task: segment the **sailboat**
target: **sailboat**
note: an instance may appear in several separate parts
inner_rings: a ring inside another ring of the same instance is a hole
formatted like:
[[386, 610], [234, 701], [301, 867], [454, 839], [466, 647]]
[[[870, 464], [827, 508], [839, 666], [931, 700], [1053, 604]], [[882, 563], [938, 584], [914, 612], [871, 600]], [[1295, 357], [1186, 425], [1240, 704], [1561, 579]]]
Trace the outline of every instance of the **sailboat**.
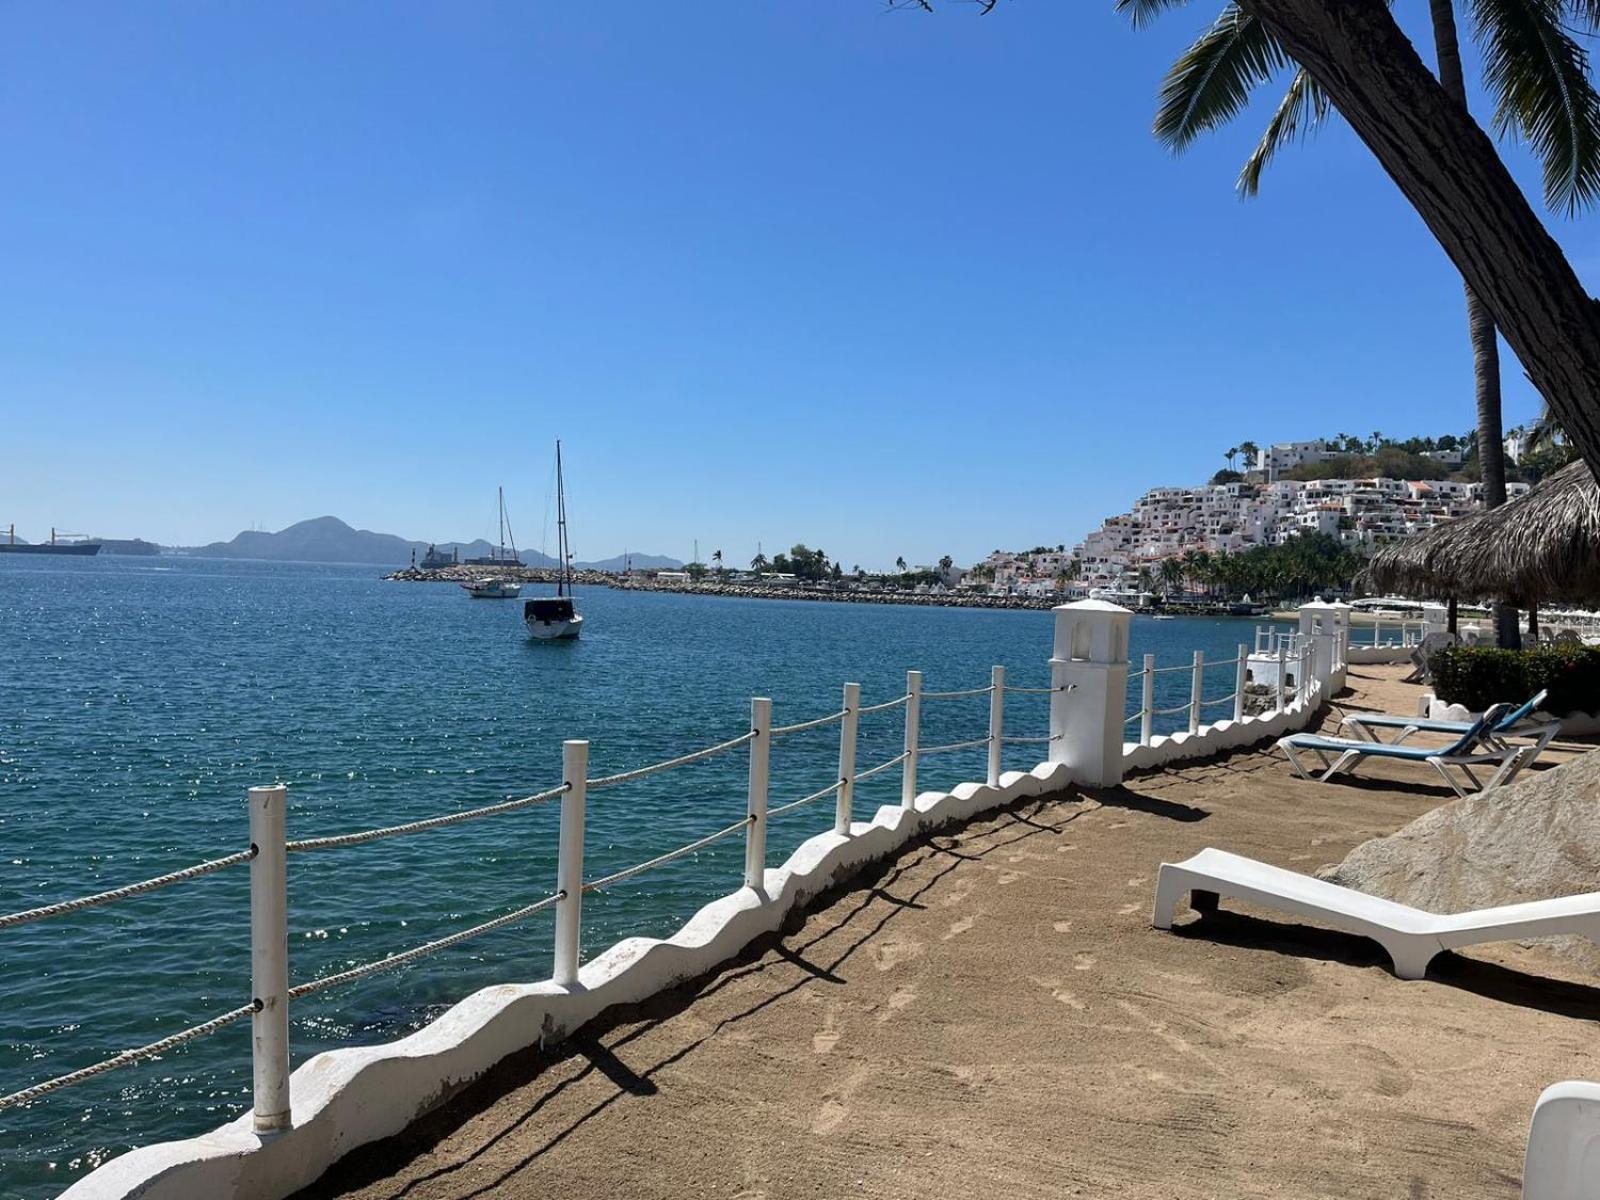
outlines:
[[569, 544], [562, 469], [561, 442], [556, 440], [556, 472], [559, 558], [556, 596], [525, 600], [524, 620], [531, 637], [540, 640], [577, 639], [580, 635], [583, 617], [576, 611], [572, 575], [572, 555]]
[[[499, 543], [497, 551], [489, 556], [466, 560], [467, 565], [513, 566], [519, 567], [523, 565], [516, 551], [513, 533], [511, 555], [507, 557], [505, 543], [508, 529], [503, 490], [501, 486], [498, 490], [499, 512]], [[522, 585], [499, 578], [491, 578], [460, 584], [475, 599], [516, 599], [520, 594]]]

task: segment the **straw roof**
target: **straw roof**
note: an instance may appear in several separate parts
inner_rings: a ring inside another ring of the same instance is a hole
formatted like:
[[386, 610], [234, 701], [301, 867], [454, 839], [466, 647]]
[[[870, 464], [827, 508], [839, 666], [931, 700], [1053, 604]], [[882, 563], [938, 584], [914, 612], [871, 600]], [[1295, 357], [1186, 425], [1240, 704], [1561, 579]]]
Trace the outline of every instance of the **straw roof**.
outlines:
[[1553, 600], [1584, 601], [1600, 597], [1600, 490], [1588, 466], [1579, 460], [1560, 470], [1524, 496], [1495, 509], [1463, 518], [1387, 547], [1375, 554], [1365, 573], [1365, 585], [1378, 592], [1400, 592], [1433, 597], [1496, 597], [1522, 605]]

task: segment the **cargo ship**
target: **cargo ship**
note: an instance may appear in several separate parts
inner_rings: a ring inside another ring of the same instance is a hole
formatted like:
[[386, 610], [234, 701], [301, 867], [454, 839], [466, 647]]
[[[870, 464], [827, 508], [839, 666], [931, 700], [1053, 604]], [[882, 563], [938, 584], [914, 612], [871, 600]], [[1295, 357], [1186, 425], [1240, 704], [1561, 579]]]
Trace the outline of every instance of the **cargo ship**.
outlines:
[[101, 545], [98, 541], [84, 540], [61, 540], [67, 538], [76, 538], [80, 535], [62, 535], [52, 528], [50, 542], [35, 544], [17, 541], [14, 523], [7, 530], [7, 536], [0, 540], [0, 553], [50, 554], [59, 555], [92, 556], [100, 551]]

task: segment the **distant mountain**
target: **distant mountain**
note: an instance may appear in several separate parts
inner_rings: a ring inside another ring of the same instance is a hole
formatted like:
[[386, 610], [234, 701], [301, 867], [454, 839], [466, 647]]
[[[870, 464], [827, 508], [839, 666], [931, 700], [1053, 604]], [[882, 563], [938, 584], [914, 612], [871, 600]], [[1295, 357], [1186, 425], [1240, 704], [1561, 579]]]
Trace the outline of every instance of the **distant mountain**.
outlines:
[[93, 538], [101, 544], [101, 554], [154, 556], [162, 552], [159, 545], [139, 538], [127, 539]]
[[576, 567], [606, 572], [619, 573], [629, 565], [636, 570], [678, 569], [684, 564], [679, 560], [664, 556], [636, 553], [631, 553], [597, 561], [575, 563]]
[[[399, 567], [409, 565], [414, 550], [419, 561], [431, 545], [446, 555], [458, 550], [460, 559], [489, 556], [495, 548], [482, 538], [467, 543], [414, 541], [394, 535], [355, 529], [336, 517], [325, 516], [296, 523], [278, 532], [244, 531], [230, 540], [186, 549], [187, 554], [198, 557], [365, 564]], [[669, 568], [681, 565], [675, 560], [659, 556], [631, 554], [634, 568]], [[556, 567], [557, 559], [533, 550], [522, 550], [518, 555], [524, 564], [534, 567]], [[599, 570], [621, 571], [624, 559], [620, 556], [597, 563], [581, 563], [576, 565]]]

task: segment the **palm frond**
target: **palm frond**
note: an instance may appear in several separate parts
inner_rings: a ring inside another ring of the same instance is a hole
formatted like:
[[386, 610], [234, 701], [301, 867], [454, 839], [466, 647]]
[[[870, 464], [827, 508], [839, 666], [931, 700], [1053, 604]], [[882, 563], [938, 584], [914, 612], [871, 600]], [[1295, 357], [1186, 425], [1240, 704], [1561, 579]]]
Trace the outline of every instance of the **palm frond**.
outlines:
[[1316, 129], [1329, 115], [1331, 104], [1326, 93], [1304, 68], [1299, 68], [1278, 108], [1269, 122], [1261, 140], [1244, 165], [1237, 186], [1243, 197], [1255, 197], [1259, 192], [1261, 177], [1279, 149], [1290, 142], [1303, 139]]
[[1600, 31], [1600, 0], [1569, 0], [1566, 6], [1570, 20], [1588, 32]]
[[1543, 165], [1545, 200], [1550, 207], [1571, 213], [1600, 199], [1600, 98], [1589, 78], [1588, 53], [1563, 28], [1563, 0], [1471, 0], [1474, 18], [1485, 55], [1485, 78], [1498, 103], [1493, 125], [1498, 134], [1510, 133], [1526, 141]]
[[1171, 9], [1183, 6], [1188, 0], [1116, 0], [1115, 12], [1129, 16], [1134, 29], [1140, 29], [1146, 27], [1162, 14]]
[[1216, 21], [1173, 65], [1163, 82], [1154, 131], [1160, 141], [1175, 152], [1183, 151], [1200, 133], [1226, 123], [1245, 107], [1253, 89], [1270, 78], [1290, 62], [1276, 40], [1256, 18], [1230, 2]]

